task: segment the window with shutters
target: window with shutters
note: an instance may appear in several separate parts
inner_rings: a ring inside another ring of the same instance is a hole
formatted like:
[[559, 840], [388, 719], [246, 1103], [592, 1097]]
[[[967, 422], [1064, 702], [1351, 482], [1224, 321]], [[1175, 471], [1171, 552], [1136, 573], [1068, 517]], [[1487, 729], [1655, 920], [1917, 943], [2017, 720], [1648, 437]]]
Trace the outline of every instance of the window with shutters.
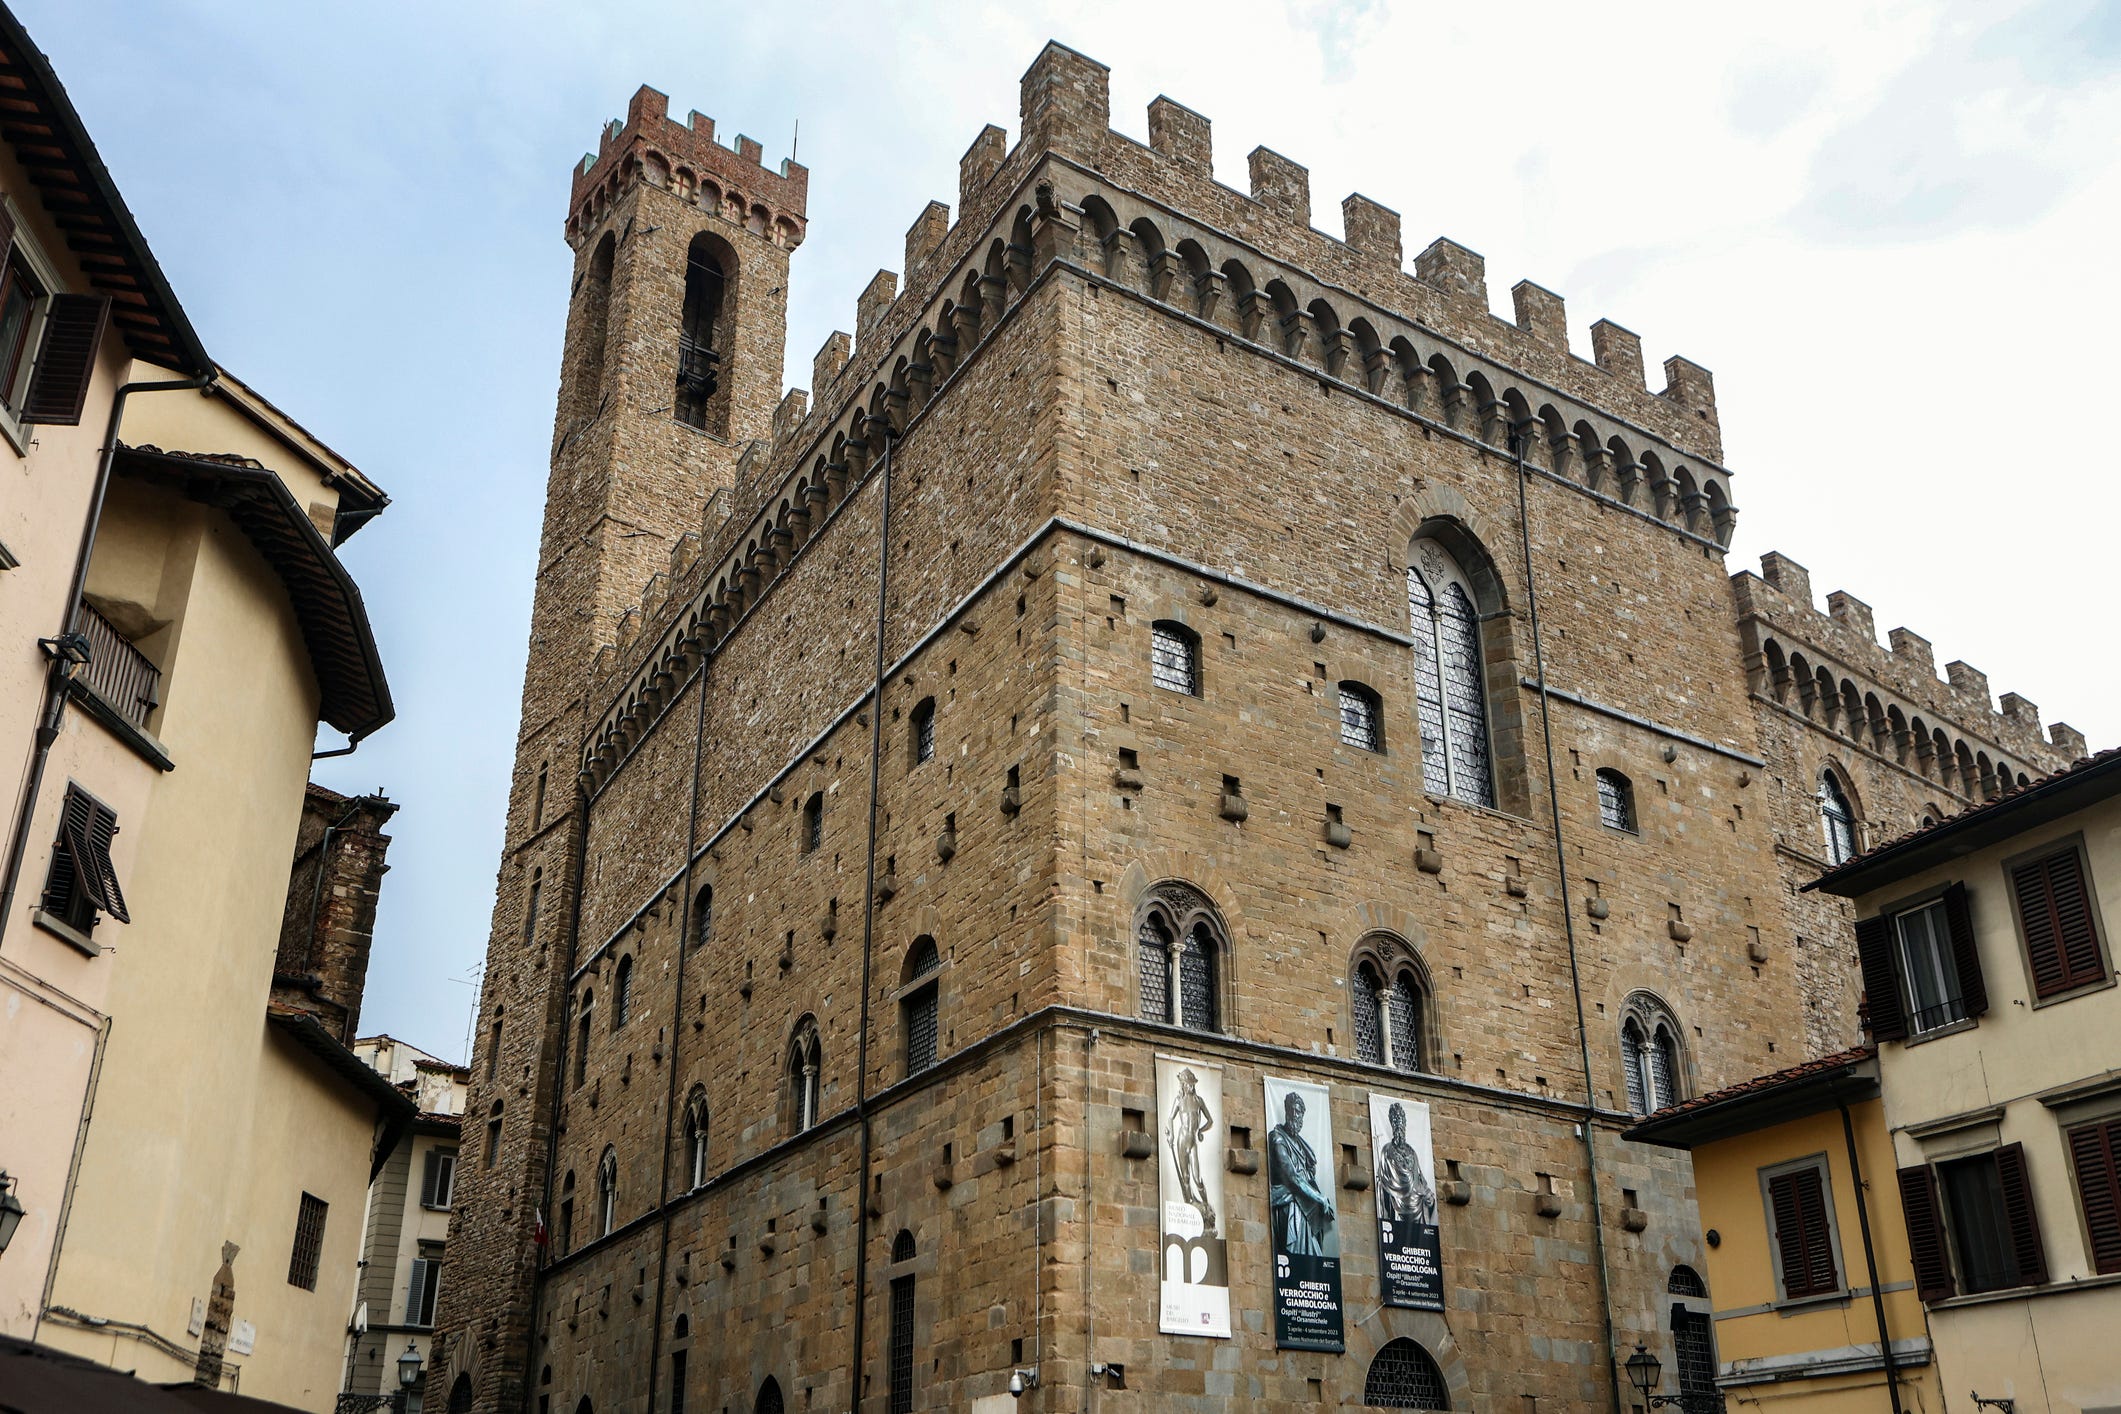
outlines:
[[1840, 1293], [1843, 1284], [1829, 1185], [1830, 1170], [1825, 1156], [1819, 1155], [1760, 1170], [1769, 1240], [1780, 1300], [1800, 1300]]
[[1385, 748], [1381, 697], [1369, 687], [1356, 682], [1343, 682], [1339, 685], [1340, 737], [1343, 744], [1353, 748], [1373, 752], [1382, 752]]
[[442, 1265], [440, 1244], [421, 1243], [419, 1256], [412, 1262], [406, 1297], [405, 1324], [422, 1327], [432, 1326], [436, 1310]]
[[2044, 1001], [2109, 982], [2111, 975], [2096, 914], [2095, 892], [2091, 887], [2081, 845], [2074, 840], [2063, 847], [2006, 865], [2015, 912], [2036, 999]]
[[922, 700], [912, 711], [909, 724], [909, 741], [912, 765], [917, 766], [932, 760], [935, 754], [935, 700], [931, 697]]
[[1146, 1019], [1211, 1033], [1221, 1029], [1225, 936], [1219, 916], [1204, 894], [1188, 885], [1174, 882], [1156, 885], [1144, 900], [1137, 929], [1140, 1013]]
[[1413, 543], [1406, 577], [1425, 787], [1430, 792], [1492, 809], [1496, 804], [1493, 764], [1490, 756], [1485, 659], [1473, 583], [1458, 560], [1436, 539], [1424, 538]]
[[109, 851], [119, 828], [115, 811], [71, 782], [65, 795], [40, 908], [44, 918], [56, 922], [84, 938], [92, 933], [100, 914], [107, 913], [120, 922], [131, 922]]
[[1975, 1293], [2003, 1289], [2045, 1280], [2044, 1263], [2021, 1146], [2012, 1145], [2010, 1181], [2006, 1181], [2003, 1150], [1936, 1164], [1936, 1178], [1960, 1291]]
[[2071, 1128], [2065, 1136], [2075, 1178], [2093, 1269], [2100, 1274], [2121, 1274], [2121, 1118]]
[[1977, 1019], [1987, 1011], [1988, 999], [1966, 887], [1954, 882], [1941, 895], [1857, 921], [1855, 931], [1868, 1023], [1874, 1038], [1882, 1043], [1935, 1032]]
[[301, 1195], [288, 1276], [288, 1283], [313, 1292], [316, 1288], [328, 1206], [324, 1200], [306, 1192]]
[[1900, 969], [1906, 985], [1909, 1027], [1914, 1034], [1930, 1031], [1965, 1020], [1967, 1015], [1950, 938], [1944, 905], [1941, 901], [1894, 915]]
[[1616, 769], [1604, 768], [1595, 772], [1601, 822], [1607, 828], [1629, 833], [1636, 832], [1636, 817], [1632, 787], [1627, 777]]
[[1200, 696], [1199, 639], [1191, 630], [1176, 622], [1160, 621], [1152, 624], [1152, 679], [1157, 687], [1192, 696]]
[[421, 1194], [423, 1208], [446, 1211], [452, 1207], [455, 1174], [458, 1156], [457, 1149], [436, 1149], [428, 1150], [425, 1160]]
[[905, 1050], [905, 1073], [910, 1076], [934, 1066], [938, 1055], [940, 957], [934, 939], [923, 936], [910, 948], [902, 974], [900, 1004]]

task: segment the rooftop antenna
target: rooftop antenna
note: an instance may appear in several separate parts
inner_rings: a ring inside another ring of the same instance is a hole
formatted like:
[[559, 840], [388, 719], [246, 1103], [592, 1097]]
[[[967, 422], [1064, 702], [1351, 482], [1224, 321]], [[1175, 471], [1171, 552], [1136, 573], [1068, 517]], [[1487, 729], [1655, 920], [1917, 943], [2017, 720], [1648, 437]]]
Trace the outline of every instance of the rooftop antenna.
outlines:
[[790, 161], [795, 161], [799, 147], [800, 121], [797, 117], [794, 126], [794, 134], [791, 144]]

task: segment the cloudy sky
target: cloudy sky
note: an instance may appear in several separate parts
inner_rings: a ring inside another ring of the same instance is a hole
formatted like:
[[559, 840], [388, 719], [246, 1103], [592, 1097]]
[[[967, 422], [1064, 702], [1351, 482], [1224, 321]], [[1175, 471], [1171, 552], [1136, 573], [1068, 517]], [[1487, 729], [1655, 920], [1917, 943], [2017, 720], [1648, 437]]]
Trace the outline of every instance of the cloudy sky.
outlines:
[[11, 0], [50, 56], [209, 349], [381, 482], [395, 505], [346, 548], [373, 610], [400, 709], [392, 728], [319, 776], [337, 789], [383, 788], [400, 803], [363, 1024], [459, 1056], [486, 934], [518, 701], [570, 258], [561, 238], [569, 168], [643, 81], [784, 157], [795, 135], [813, 176], [809, 239], [795, 260], [787, 377], [797, 385], [872, 273], [899, 265], [905, 230], [928, 199], [954, 199], [958, 157], [984, 122], [1016, 130], [1018, 77], [1049, 36], [1110, 64], [1115, 126], [1145, 139], [1147, 102], [1162, 92], [1214, 119], [1217, 173], [1242, 190], [1247, 151], [1262, 143], [1311, 167], [1317, 226], [1338, 234], [1340, 197], [1357, 189], [1403, 213], [1409, 254], [1444, 234], [1484, 254], [1495, 299], [1524, 277], [1564, 294], [1577, 351], [1600, 316], [1640, 332], [1651, 368], [1680, 352], [1714, 369], [1741, 521], [1731, 567], [1778, 548], [1810, 567], [1819, 596], [1841, 586], [1935, 642], [1939, 664], [1963, 657], [2105, 746], [2121, 741], [2121, 670], [2110, 646], [2117, 434], [2096, 411], [2121, 383], [2114, 322], [2121, 309], [2121, 6], [2087, 0], [1721, 5], [1270, 3], [915, 4], [375, 3], [328, 7], [228, 0]]

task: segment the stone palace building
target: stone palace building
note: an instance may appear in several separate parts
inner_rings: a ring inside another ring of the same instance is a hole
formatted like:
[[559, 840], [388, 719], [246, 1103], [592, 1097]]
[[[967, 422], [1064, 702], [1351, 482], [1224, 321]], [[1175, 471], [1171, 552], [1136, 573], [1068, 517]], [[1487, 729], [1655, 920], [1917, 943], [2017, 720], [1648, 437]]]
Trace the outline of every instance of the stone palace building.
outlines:
[[[1844, 903], [1793, 889], [1853, 851], [2065, 765], [2084, 742], [1958, 661], [1939, 678], [1927, 641], [1838, 592], [1819, 611], [1803, 568], [1779, 554], [1734, 577], [1724, 559], [1737, 511], [1708, 370], [1674, 357], [1651, 392], [1636, 335], [1601, 319], [1588, 361], [1570, 350], [1561, 297], [1519, 282], [1513, 323], [1492, 314], [1480, 256], [1440, 239], [1405, 263], [1398, 215], [1352, 194], [1339, 237], [1313, 230], [1306, 169], [1261, 147], [1243, 192], [1213, 179], [1209, 120], [1165, 98], [1149, 108], [1147, 146], [1110, 130], [1105, 67], [1051, 44], [1024, 75], [1018, 137], [988, 126], [963, 155], [957, 212], [930, 202], [907, 231], [903, 274], [879, 273], [817, 357], [809, 394], [780, 390], [790, 256], [805, 238], [808, 174], [642, 90], [574, 173], [565, 231], [575, 257], [521, 723], [428, 1407], [547, 1414], [1155, 1408], [1261, 1411], [1325, 1404], [1534, 1412], [1617, 1408], [1616, 1354], [1647, 1343], [1691, 1392], [1714, 1374], [1687, 1157], [1619, 1138], [1636, 1113], [1850, 1043], [1859, 1025]], [[1267, 1079], [1313, 1086], [1307, 1133], [1336, 1222], [1338, 1352], [1277, 1340]], [[1230, 1335], [1164, 1333], [1158, 1298], [1176, 1193], [1160, 1190], [1159, 1055], [1219, 1084], [1191, 1162], [1218, 1194]], [[1380, 1294], [1370, 1093], [1427, 1114], [1443, 1310], [1390, 1305]]]

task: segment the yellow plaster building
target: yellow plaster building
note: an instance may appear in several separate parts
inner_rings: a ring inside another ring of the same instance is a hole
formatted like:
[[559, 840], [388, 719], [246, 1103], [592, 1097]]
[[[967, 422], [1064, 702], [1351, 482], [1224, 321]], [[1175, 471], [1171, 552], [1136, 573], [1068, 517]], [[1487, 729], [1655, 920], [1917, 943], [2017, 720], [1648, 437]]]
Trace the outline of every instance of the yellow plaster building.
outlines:
[[[379, 863], [387, 802], [348, 800], [306, 786], [320, 722], [357, 740], [391, 719], [390, 695], [358, 591], [333, 549], [387, 502], [368, 479], [205, 354], [57, 79], [13, 16], [0, 8], [0, 78], [12, 103], [0, 163], [0, 724], [8, 809], [0, 913], [0, 1166], [25, 1218], [0, 1258], [0, 1329], [162, 1381], [205, 1381], [306, 1408], [327, 1409], [338, 1387], [367, 1181], [411, 1117], [411, 1103], [350, 1053], [374, 893], [346, 874], [347, 861]], [[316, 835], [316, 896], [291, 889], [290, 864]], [[339, 834], [307, 823], [331, 809]]]

